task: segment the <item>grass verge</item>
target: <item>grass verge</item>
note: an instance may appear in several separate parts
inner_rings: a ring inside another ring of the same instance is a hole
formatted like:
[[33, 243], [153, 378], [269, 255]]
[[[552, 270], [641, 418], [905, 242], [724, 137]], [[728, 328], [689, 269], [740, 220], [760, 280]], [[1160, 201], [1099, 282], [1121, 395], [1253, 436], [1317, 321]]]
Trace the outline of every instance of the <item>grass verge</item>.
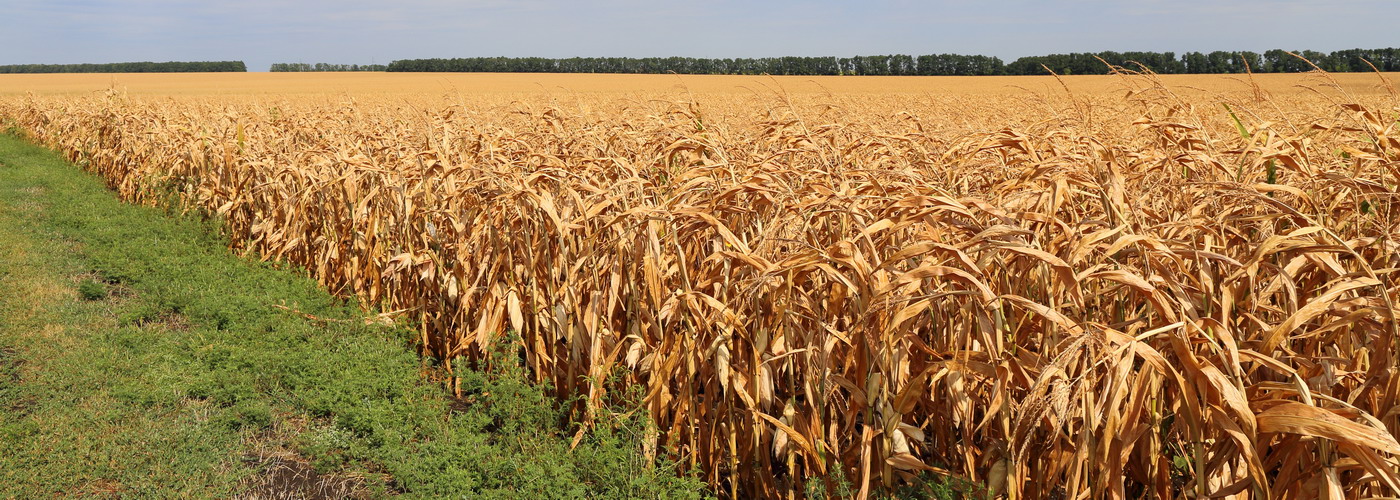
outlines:
[[693, 498], [706, 495], [699, 481], [678, 476], [665, 464], [638, 459], [644, 421], [617, 418], [597, 427], [575, 450], [568, 447], [573, 430], [559, 405], [525, 380], [519, 369], [467, 377], [471, 404], [453, 404], [439, 385], [424, 380], [422, 361], [406, 347], [408, 336], [401, 329], [363, 324], [359, 308], [333, 298], [308, 278], [231, 255], [215, 229], [198, 220], [122, 203], [97, 178], [15, 136], [0, 134], [0, 259], [0, 450], [0, 497], [43, 497], [65, 494], [140, 497], [378, 497]]

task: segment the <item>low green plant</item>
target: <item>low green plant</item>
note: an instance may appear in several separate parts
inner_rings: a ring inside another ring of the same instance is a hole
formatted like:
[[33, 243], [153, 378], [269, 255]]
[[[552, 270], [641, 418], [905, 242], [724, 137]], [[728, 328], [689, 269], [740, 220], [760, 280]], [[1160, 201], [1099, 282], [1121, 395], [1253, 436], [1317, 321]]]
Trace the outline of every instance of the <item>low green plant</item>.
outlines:
[[986, 488], [982, 485], [957, 478], [945, 476], [926, 471], [909, 483], [900, 486], [879, 498], [893, 499], [938, 500], [954, 500], [963, 499], [974, 500], [991, 498]]
[[93, 301], [105, 299], [108, 295], [107, 289], [105, 284], [91, 279], [81, 281], [78, 287], [79, 296], [84, 300]]

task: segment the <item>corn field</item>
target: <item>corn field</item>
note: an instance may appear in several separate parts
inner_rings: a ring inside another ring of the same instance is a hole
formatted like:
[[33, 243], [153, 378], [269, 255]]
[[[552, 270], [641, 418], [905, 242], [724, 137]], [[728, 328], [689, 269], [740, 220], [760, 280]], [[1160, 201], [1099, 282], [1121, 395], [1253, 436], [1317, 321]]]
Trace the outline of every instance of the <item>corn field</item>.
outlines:
[[1376, 92], [1354, 93], [1323, 74], [1307, 76], [1305, 88], [1267, 91], [1243, 81], [1230, 92], [1166, 86], [1152, 75], [1123, 73], [1108, 93], [1015, 89], [996, 95], [790, 95], [777, 88], [728, 94], [674, 92], [613, 96], [547, 94], [141, 96], [122, 94], [0, 96], [0, 118], [99, 175], [130, 202], [173, 205], [220, 218], [235, 248], [302, 267], [326, 286], [419, 326], [418, 348], [447, 368], [486, 362], [501, 342], [515, 342], [535, 380], [580, 398], [578, 413], [586, 424], [630, 387], [641, 387], [640, 408], [657, 424], [638, 454], [666, 454], [729, 497], [801, 497], [845, 483], [861, 498], [911, 482], [951, 478], [1004, 498], [1363, 498], [1400, 496], [1400, 333], [1395, 322], [1400, 169], [1400, 101], [1383, 76], [1373, 78]]

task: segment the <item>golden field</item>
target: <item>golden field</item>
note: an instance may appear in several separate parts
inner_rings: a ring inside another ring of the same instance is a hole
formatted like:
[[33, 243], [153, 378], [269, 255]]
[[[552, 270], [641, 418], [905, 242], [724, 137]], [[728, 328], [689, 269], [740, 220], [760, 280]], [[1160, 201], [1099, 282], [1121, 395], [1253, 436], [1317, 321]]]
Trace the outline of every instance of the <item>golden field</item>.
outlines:
[[[299, 94], [488, 95], [527, 94], [532, 95], [617, 94], [656, 95], [689, 91], [696, 94], [766, 94], [778, 88], [791, 94], [883, 95], [894, 94], [929, 94], [962, 96], [999, 95], [1024, 95], [1031, 92], [1061, 92], [1061, 82], [1050, 76], [965, 77], [779, 76], [558, 74], [420, 73], [151, 73], [139, 74], [0, 74], [0, 94], [87, 94], [111, 89], [132, 95], [278, 95]], [[1178, 93], [1238, 92], [1250, 88], [1247, 75], [1160, 75], [1161, 81]], [[1290, 94], [1300, 92], [1299, 85], [1316, 86], [1321, 80], [1298, 74], [1259, 74], [1252, 79], [1268, 92]], [[1115, 93], [1123, 89], [1120, 77], [1102, 76], [1067, 76], [1060, 78], [1074, 93]], [[1374, 74], [1350, 73], [1331, 75], [1348, 92], [1358, 95], [1385, 94], [1382, 82]], [[1400, 74], [1385, 74], [1392, 82], [1400, 78]]]
[[228, 75], [7, 75], [0, 78], [0, 119], [106, 178], [121, 195], [137, 203], [167, 203], [219, 217], [238, 249], [301, 266], [334, 291], [359, 297], [421, 328], [420, 350], [446, 365], [487, 364], [502, 342], [513, 342], [538, 380], [577, 396], [585, 421], [635, 385], [657, 427], [639, 454], [668, 453], [728, 496], [800, 497], [814, 488], [863, 496], [913, 481], [947, 477], [1008, 498], [1359, 498], [1400, 496], [1400, 397], [1395, 194], [1400, 181], [1400, 101], [1383, 76], [1369, 75], [978, 77], [759, 77], [411, 74], [236, 74]]

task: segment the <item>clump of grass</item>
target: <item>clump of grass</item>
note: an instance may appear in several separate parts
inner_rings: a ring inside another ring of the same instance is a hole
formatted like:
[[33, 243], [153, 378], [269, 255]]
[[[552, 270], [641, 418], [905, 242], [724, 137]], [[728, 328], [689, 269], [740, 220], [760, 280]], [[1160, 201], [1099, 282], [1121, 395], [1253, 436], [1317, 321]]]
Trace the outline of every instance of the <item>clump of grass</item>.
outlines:
[[92, 279], [85, 279], [79, 283], [78, 288], [79, 295], [83, 300], [92, 301], [102, 300], [108, 297], [108, 293], [107, 286], [102, 282]]

